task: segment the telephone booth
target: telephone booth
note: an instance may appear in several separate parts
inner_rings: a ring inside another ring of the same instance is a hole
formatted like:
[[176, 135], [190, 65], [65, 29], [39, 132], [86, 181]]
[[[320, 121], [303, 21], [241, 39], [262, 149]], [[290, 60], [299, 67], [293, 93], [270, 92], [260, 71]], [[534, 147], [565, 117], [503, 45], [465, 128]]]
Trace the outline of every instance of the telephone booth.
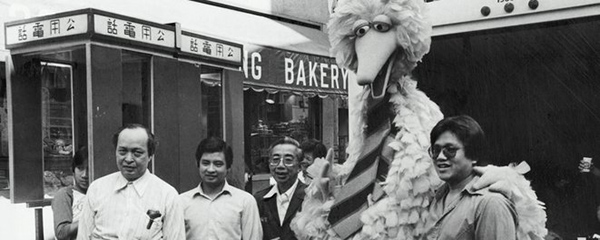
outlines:
[[[53, 15], [5, 23], [6, 48], [10, 50], [7, 85], [8, 125], [8, 150], [10, 173], [10, 195], [13, 203], [47, 204], [48, 200], [57, 189], [72, 183], [71, 156], [82, 146], [88, 147], [90, 181], [117, 170], [112, 136], [123, 124], [140, 123], [150, 128], [160, 144], [148, 169], [180, 191], [189, 189], [197, 185], [199, 181], [194, 155], [196, 144], [210, 134], [228, 138], [223, 132], [233, 132], [232, 124], [225, 124], [231, 116], [227, 111], [230, 97], [236, 94], [225, 80], [228, 75], [238, 74], [242, 61], [243, 45], [183, 30], [179, 23], [161, 24], [94, 9], [82, 9]], [[217, 84], [220, 88], [203, 88], [204, 80]], [[243, 176], [243, 168], [237, 175]]]

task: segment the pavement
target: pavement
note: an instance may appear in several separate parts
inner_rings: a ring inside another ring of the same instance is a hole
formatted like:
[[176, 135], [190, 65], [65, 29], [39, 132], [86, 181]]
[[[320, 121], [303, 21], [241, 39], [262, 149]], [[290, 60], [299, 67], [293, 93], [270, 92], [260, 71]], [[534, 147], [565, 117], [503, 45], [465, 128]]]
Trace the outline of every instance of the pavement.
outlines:
[[[33, 208], [27, 208], [24, 203], [16, 204], [11, 204], [8, 195], [8, 189], [0, 189], [0, 239], [23, 240], [36, 240], [35, 231], [35, 217]], [[52, 208], [48, 206], [43, 208], [43, 218], [44, 240], [50, 240], [54, 239], [53, 218]]]

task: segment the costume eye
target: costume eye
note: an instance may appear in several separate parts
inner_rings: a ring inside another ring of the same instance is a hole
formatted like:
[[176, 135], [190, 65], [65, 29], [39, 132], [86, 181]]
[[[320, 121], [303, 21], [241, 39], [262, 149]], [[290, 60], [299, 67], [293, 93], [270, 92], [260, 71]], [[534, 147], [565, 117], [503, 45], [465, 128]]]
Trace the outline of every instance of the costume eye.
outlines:
[[391, 27], [391, 20], [388, 16], [384, 15], [377, 15], [373, 20], [373, 27], [376, 31], [383, 32], [388, 32]]
[[370, 26], [366, 25], [364, 26], [363, 26], [355, 30], [355, 35], [359, 37], [361, 37], [365, 35], [368, 31], [370, 28]]
[[353, 27], [353, 31], [356, 36], [361, 37], [365, 35], [368, 31], [370, 29], [369, 22], [367, 22], [367, 21], [362, 19], [355, 22]]
[[376, 31], [381, 32], [388, 32], [391, 27], [391, 25], [387, 23], [379, 22], [374, 22], [373, 27]]

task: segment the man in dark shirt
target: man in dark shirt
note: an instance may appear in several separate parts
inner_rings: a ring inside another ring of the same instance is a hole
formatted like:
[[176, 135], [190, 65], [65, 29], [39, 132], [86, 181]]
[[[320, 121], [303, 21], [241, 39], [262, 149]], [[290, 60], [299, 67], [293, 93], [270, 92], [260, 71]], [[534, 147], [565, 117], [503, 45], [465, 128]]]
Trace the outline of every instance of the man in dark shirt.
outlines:
[[298, 142], [292, 138], [286, 137], [272, 144], [269, 150], [269, 166], [272, 177], [276, 180], [276, 184], [269, 187], [258, 192], [254, 195], [258, 205], [264, 235], [263, 239], [267, 240], [274, 239], [297, 239], [290, 227], [290, 222], [300, 209], [305, 195], [304, 190], [306, 186], [298, 180], [297, 176], [300, 170], [300, 162], [304, 158]]

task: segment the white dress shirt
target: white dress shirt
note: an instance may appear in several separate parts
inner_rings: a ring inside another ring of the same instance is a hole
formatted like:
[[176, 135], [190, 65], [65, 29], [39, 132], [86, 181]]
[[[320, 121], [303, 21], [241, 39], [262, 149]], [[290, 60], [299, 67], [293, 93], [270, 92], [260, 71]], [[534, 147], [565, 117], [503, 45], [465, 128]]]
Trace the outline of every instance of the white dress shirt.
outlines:
[[280, 225], [282, 225], [290, 202], [294, 192], [298, 184], [299, 179], [296, 179], [296, 180], [292, 186], [284, 193], [279, 193], [277, 185], [273, 186], [270, 191], [266, 194], [265, 194], [264, 198], [269, 198], [276, 194], [277, 206], [279, 219], [280, 221]]
[[185, 219], [186, 239], [191, 240], [201, 239], [204, 240], [227, 240], [231, 239], [258, 240], [263, 238], [263, 233], [256, 201], [252, 195], [242, 190], [236, 188], [230, 185], [226, 182], [221, 192], [211, 199], [210, 197], [204, 194], [200, 185], [180, 195], [180, 199], [183, 206]]
[[[185, 239], [183, 212], [178, 199], [178, 193], [174, 188], [151, 173], [147, 170], [141, 177], [131, 183], [127, 181], [119, 171], [93, 181], [88, 190], [78, 229], [78, 240], [91, 239], [151, 239], [180, 240]], [[147, 214], [148, 210], [158, 211], [161, 216], [152, 220]]]

